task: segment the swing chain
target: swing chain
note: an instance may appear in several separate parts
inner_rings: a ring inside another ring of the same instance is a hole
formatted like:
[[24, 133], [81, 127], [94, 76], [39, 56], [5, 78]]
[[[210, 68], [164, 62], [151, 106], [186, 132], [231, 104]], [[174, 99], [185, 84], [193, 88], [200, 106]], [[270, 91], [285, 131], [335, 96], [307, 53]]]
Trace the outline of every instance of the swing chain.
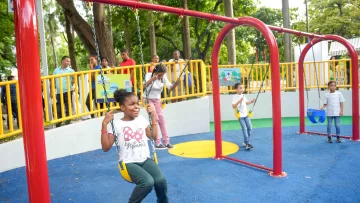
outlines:
[[[146, 68], [144, 64], [143, 54], [142, 49], [142, 45], [141, 34], [139, 18], [138, 11], [136, 8], [135, 13], [135, 17], [137, 25], [138, 38], [139, 40], [140, 54], [142, 66], [142, 69], [143, 77], [146, 85], [145, 74], [146, 76]], [[150, 130], [150, 142], [152, 147], [154, 158], [154, 160], [157, 164], [157, 157], [155, 147], [155, 143], [153, 135], [153, 131], [152, 120], [151, 114], [148, 113], [149, 126]], [[145, 85], [145, 95], [146, 95], [145, 99], [146, 104], [149, 104], [149, 101], [148, 96], [150, 92], [155, 81], [152, 81], [150, 89], [148, 94], [147, 88]], [[145, 104], [145, 108], [147, 108], [146, 106]]]
[[[257, 37], [256, 36], [254, 41], [255, 49], [255, 54], [253, 58], [252, 64], [250, 68], [250, 71], [247, 77], [247, 81], [248, 85], [245, 85], [247, 86], [245, 87], [250, 86], [249, 83], [249, 77], [250, 79], [251, 79], [251, 82], [252, 80], [252, 78], [253, 77], [250, 78], [250, 76], [252, 76], [252, 75], [252, 71], [254, 67], [255, 61], [256, 63], [256, 58], [257, 46], [259, 45], [259, 41]], [[244, 91], [245, 93], [246, 91], [246, 87]]]
[[310, 42], [312, 46], [311, 46], [313, 58], [313, 61], [315, 70], [316, 78], [318, 92], [319, 102], [320, 100], [319, 104], [320, 103], [319, 109], [321, 107], [322, 101], [321, 103], [320, 89], [319, 85], [318, 76], [317, 68], [315, 60], [315, 55], [313, 47], [313, 41], [311, 40]]
[[266, 77], [267, 76], [269, 71], [271, 67], [270, 68], [270, 64], [269, 62], [269, 66], [265, 73], [263, 77], [261, 87], [260, 85], [259, 91], [255, 99], [255, 101], [253, 105], [252, 110], [253, 111], [258, 98], [262, 88], [263, 88], [263, 87]]
[[[304, 80], [305, 82], [305, 86], [307, 97], [307, 106], [308, 108], [309, 98], [308, 91], [308, 87], [306, 79], [306, 76], [305, 71], [303, 66], [302, 70], [303, 69]], [[298, 36], [298, 40], [297, 41], [299, 48], [299, 55], [301, 55], [302, 51], [301, 49], [300, 36]], [[299, 66], [298, 68], [300, 68]]]
[[140, 54], [141, 62], [142, 66], [143, 78], [145, 78], [146, 71], [145, 69], [147, 68], [145, 68], [143, 55], [142, 44], [141, 32], [140, 27], [139, 16], [137, 8], [134, 13], [135, 13], [135, 17], [137, 26], [137, 28], [139, 43]]
[[[95, 26], [93, 18], [94, 18], [91, 12], [91, 4], [88, 5], [84, 2], [86, 9], [86, 14], [89, 20], [90, 20], [90, 24], [92, 29], [95, 47], [98, 60], [99, 63], [100, 61], [100, 55], [95, 28]], [[100, 66], [100, 74], [102, 82], [102, 84], [104, 92], [104, 101], [106, 104], [108, 111], [110, 111], [110, 104], [108, 99], [108, 95], [106, 90], [105, 79], [103, 73], [102, 66]], [[120, 147], [118, 143], [117, 135], [115, 129], [113, 121], [113, 118], [110, 122], [112, 129], [114, 138], [115, 146], [116, 144], [116, 149], [119, 153]], [[96, 78], [95, 79], [96, 81]]]

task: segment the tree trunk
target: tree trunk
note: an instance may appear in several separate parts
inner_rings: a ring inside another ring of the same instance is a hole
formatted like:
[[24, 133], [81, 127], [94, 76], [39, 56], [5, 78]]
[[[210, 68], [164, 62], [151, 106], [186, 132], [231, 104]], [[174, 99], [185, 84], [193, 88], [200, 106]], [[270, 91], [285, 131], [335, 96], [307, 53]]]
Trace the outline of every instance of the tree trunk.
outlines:
[[106, 14], [107, 20], [107, 25], [109, 30], [110, 40], [111, 38], [111, 43], [113, 46], [113, 37], [112, 24], [112, 20], [111, 22], [112, 16], [110, 6], [112, 5], [108, 5], [106, 6], [107, 12], [107, 16]]
[[[226, 41], [228, 53], [228, 63], [231, 64], [236, 64], [236, 55], [235, 36], [235, 31], [234, 29], [230, 31], [226, 38]], [[225, 16], [232, 17], [233, 17], [233, 9], [232, 0], [224, 0], [224, 2]]]
[[51, 44], [53, 53], [54, 61], [54, 65], [56, 69], [58, 66], [58, 61], [56, 51], [55, 49], [54, 38], [53, 34], [51, 34], [50, 37]]
[[71, 29], [71, 24], [69, 19], [65, 14], [65, 27], [67, 38], [68, 47], [70, 59], [71, 59], [71, 65], [73, 70], [74, 68], [74, 71], [78, 71], [76, 61], [75, 49], [74, 44], [74, 40]]
[[94, 23], [96, 34], [100, 55], [102, 57], [107, 57], [109, 62], [109, 66], [110, 66], [114, 65], [115, 61], [115, 52], [113, 47], [111, 38], [109, 34], [108, 26], [106, 24], [106, 19], [104, 9], [104, 4], [96, 3], [94, 3], [93, 6]]
[[[191, 48], [190, 33], [189, 22], [189, 18], [188, 16], [184, 16], [183, 19], [183, 48], [185, 55], [184, 54], [185, 59], [190, 59], [191, 57]], [[183, 7], [184, 9], [188, 9], [188, 2], [187, 0], [183, 0]]]
[[127, 10], [124, 16], [124, 27], [125, 27], [124, 31], [124, 35], [126, 46], [127, 51], [128, 49], [129, 57], [132, 57], [132, 48], [131, 37], [132, 39], [131, 33], [129, 26], [129, 19], [128, 21], [129, 17]]
[[149, 11], [149, 27], [150, 43], [150, 47], [151, 57], [157, 54], [156, 45], [155, 29], [154, 24], [153, 15], [152, 11]]
[[56, 0], [61, 7], [63, 8], [64, 12], [64, 14], [68, 16], [70, 21], [73, 28], [76, 32], [87, 50], [89, 54], [94, 53], [96, 52], [95, 47], [92, 30], [90, 26], [81, 16], [76, 9], [72, 0]]
[[[282, 0], [282, 7], [283, 23], [283, 27], [286, 28], [290, 28], [290, 21], [289, 8], [289, 4], [288, 0]], [[284, 44], [285, 58], [285, 62], [291, 62], [291, 38], [290, 34], [286, 33], [284, 35]], [[293, 85], [293, 78], [291, 74], [292, 73], [291, 69], [293, 68], [289, 65], [287, 67], [286, 65], [287, 73], [286, 81], [288, 85], [288, 87], [292, 87]]]

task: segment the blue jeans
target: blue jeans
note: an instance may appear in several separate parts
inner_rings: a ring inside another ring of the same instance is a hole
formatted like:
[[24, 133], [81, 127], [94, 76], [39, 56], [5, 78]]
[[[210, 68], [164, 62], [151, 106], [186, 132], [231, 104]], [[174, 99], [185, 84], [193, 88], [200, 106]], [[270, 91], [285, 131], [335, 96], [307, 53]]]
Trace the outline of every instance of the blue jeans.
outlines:
[[328, 136], [331, 136], [331, 132], [332, 122], [334, 119], [336, 130], [336, 136], [339, 136], [340, 134], [340, 116], [327, 116], [327, 122], [328, 120], [327, 127], [327, 132]]
[[239, 121], [243, 132], [244, 139], [244, 143], [246, 144], [250, 144], [250, 139], [252, 127], [251, 122], [248, 116], [244, 117], [240, 117]]

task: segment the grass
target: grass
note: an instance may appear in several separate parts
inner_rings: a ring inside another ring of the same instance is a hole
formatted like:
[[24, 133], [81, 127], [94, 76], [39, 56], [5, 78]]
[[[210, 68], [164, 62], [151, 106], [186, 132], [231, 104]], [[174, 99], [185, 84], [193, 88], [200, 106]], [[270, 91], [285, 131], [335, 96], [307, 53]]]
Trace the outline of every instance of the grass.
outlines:
[[[253, 128], [259, 128], [272, 127], [272, 121], [271, 117], [266, 119], [253, 119], [251, 120]], [[222, 130], [235, 130], [240, 129], [240, 125], [238, 121], [236, 120], [232, 120], [234, 121], [223, 121], [222, 124]], [[282, 118], [282, 126], [299, 126], [299, 118], [297, 117], [289, 117], [285, 118]], [[345, 117], [341, 117], [341, 124], [344, 125], [351, 125], [352, 123], [352, 117], [350, 116], [343, 116]], [[324, 123], [316, 124], [311, 123], [307, 118], [305, 124], [306, 126], [313, 125], [325, 125]], [[214, 130], [214, 124], [212, 121], [210, 124], [210, 129], [212, 133]]]

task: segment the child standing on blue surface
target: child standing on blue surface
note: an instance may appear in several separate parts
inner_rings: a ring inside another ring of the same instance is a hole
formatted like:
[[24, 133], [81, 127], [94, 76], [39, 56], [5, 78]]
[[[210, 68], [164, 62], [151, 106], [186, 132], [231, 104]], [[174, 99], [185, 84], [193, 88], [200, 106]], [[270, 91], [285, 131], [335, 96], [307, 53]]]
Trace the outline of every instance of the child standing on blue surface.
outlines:
[[170, 143], [170, 139], [166, 128], [166, 124], [162, 108], [161, 94], [165, 85], [170, 91], [178, 85], [178, 81], [174, 84], [170, 83], [166, 75], [166, 67], [158, 63], [153, 70], [145, 75], [146, 87], [143, 96], [143, 102], [147, 98], [149, 103], [154, 105], [157, 116], [157, 120], [161, 131], [164, 144], [161, 141], [160, 135], [156, 140], [156, 149], [170, 149], [174, 147]]
[[235, 91], [236, 89], [236, 93], [233, 97], [232, 102], [232, 106], [235, 110], [237, 108], [240, 113], [239, 123], [240, 123], [242, 130], [244, 138], [244, 144], [247, 150], [248, 150], [254, 147], [250, 144], [250, 139], [252, 127], [250, 119], [248, 115], [247, 105], [255, 102], [257, 100], [255, 99], [254, 99], [250, 101], [247, 100], [245, 95], [243, 94], [244, 90], [244, 86], [240, 83], [236, 83], [234, 86]]
[[[112, 111], [107, 113], [102, 123], [101, 136], [101, 143], [103, 151], [106, 152], [110, 150], [114, 143], [114, 136], [117, 136], [118, 143], [120, 147], [119, 160], [125, 163], [127, 170], [132, 182], [136, 184], [128, 203], [136, 203], [140, 202], [155, 188], [158, 203], [167, 203], [169, 202], [167, 194], [167, 182], [160, 169], [153, 159], [150, 158], [150, 153], [147, 139], [151, 138], [150, 125], [149, 121], [139, 114], [140, 109], [138, 97], [132, 92], [127, 92], [123, 89], [114, 91], [114, 98], [120, 105], [120, 110], [124, 113], [124, 117], [121, 119], [115, 119]], [[153, 105], [147, 105], [147, 111], [150, 115], [152, 122], [153, 134], [156, 140], [158, 122], [156, 113]], [[116, 135], [114, 135], [110, 121], [113, 120]]]
[[336, 131], [336, 141], [337, 143], [341, 143], [342, 141], [339, 136], [340, 136], [340, 116], [343, 116], [343, 104], [345, 100], [341, 92], [337, 91], [336, 90], [336, 82], [334, 81], [329, 81], [328, 84], [329, 92], [325, 94], [325, 98], [324, 100], [322, 109], [326, 108], [327, 121], [327, 132], [328, 138], [327, 142], [332, 144], [331, 136], [331, 132], [332, 122], [334, 119]]

